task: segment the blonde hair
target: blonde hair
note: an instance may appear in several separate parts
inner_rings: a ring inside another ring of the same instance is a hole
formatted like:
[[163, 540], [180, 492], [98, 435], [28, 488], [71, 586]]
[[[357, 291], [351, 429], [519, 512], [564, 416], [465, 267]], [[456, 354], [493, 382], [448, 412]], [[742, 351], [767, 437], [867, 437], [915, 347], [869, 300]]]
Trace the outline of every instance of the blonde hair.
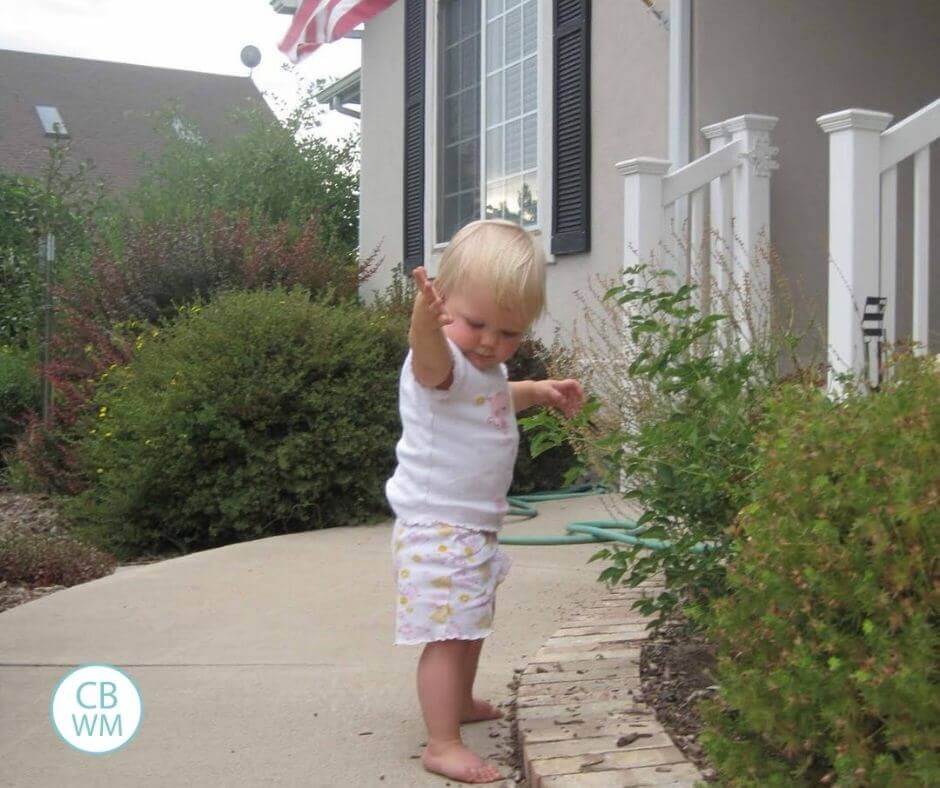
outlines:
[[455, 234], [442, 254], [438, 275], [433, 282], [442, 294], [458, 293], [469, 283], [481, 285], [491, 291], [496, 303], [500, 308], [519, 311], [526, 316], [527, 326], [538, 319], [545, 309], [545, 256], [540, 244], [531, 234], [513, 222], [495, 219], [474, 221], [466, 225]]

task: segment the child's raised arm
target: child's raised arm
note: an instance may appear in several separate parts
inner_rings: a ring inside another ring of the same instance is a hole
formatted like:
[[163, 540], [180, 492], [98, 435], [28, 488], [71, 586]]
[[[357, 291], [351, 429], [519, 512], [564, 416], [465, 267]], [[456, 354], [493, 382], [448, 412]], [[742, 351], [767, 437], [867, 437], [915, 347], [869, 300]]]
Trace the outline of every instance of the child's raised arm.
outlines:
[[412, 349], [412, 364], [414, 377], [424, 387], [447, 389], [452, 381], [453, 359], [441, 327], [454, 321], [444, 307], [444, 299], [439, 296], [432, 283], [428, 280], [426, 270], [421, 266], [412, 271], [418, 290], [415, 301], [409, 333], [409, 344]]

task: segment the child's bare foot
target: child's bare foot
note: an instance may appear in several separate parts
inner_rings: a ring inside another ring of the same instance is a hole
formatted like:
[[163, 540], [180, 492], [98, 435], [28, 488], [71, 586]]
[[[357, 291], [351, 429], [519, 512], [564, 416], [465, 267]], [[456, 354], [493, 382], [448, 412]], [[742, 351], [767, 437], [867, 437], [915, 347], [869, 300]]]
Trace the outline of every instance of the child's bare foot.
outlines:
[[503, 712], [486, 701], [473, 698], [469, 707], [465, 707], [461, 716], [461, 724], [485, 720], [498, 719], [503, 716]]
[[460, 781], [470, 783], [489, 783], [505, 778], [498, 768], [484, 760], [463, 745], [460, 740], [439, 743], [429, 742], [422, 755], [422, 762], [426, 770]]

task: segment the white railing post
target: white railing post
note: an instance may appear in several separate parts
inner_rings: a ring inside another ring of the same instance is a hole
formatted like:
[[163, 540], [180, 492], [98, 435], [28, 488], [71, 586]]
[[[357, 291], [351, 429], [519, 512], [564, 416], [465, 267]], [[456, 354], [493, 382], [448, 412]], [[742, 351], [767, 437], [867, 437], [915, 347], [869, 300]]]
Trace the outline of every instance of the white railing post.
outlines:
[[880, 150], [880, 135], [894, 117], [887, 113], [856, 109], [850, 109], [818, 117], [817, 122], [829, 136], [829, 216], [828, 341], [829, 371], [827, 387], [830, 394], [841, 394], [841, 387], [834, 380], [836, 374], [847, 371], [859, 377], [864, 369], [865, 352], [862, 331], [862, 321], [866, 297], [878, 294]]
[[929, 273], [929, 251], [930, 221], [929, 217], [930, 197], [930, 148], [929, 144], [914, 153], [913, 212], [913, 293], [912, 316], [912, 339], [920, 344], [914, 350], [914, 355], [926, 355], [928, 351], [929, 334], [928, 313]]
[[778, 149], [770, 144], [770, 134], [779, 119], [775, 116], [748, 114], [724, 121], [723, 127], [734, 140], [741, 140], [744, 151], [741, 155], [742, 164], [733, 171], [733, 221], [734, 225], [733, 254], [733, 290], [738, 298], [736, 319], [742, 332], [745, 349], [752, 347], [754, 339], [747, 321], [746, 304], [743, 299], [750, 299], [753, 328], [758, 337], [764, 337], [770, 328], [770, 310], [772, 303], [770, 291], [769, 250], [763, 251], [770, 242], [770, 172], [778, 167], [774, 157]]
[[[733, 257], [733, 229], [732, 225], [733, 197], [732, 174], [728, 172], [713, 180], [709, 185], [709, 276], [710, 284], [708, 312], [712, 314], [722, 313], [725, 308], [721, 301], [721, 295], [730, 300], [730, 283], [729, 278]], [[712, 153], [732, 141], [723, 121], [703, 127], [701, 131], [709, 142], [709, 149]], [[721, 331], [723, 341], [727, 341], [731, 338], [729, 322], [725, 322]]]
[[652, 259], [661, 253], [664, 232], [663, 177], [672, 165], [668, 160], [640, 157], [617, 163], [616, 168], [624, 178], [624, 224], [623, 259], [626, 268]]

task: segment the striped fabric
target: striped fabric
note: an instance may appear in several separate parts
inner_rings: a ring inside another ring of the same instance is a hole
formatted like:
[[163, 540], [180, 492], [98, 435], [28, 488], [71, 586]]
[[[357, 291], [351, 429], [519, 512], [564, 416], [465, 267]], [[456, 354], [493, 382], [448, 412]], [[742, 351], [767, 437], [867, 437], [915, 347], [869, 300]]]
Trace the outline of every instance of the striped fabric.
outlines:
[[331, 42], [342, 37], [357, 25], [369, 19], [391, 5], [396, 0], [303, 0], [293, 19], [288, 31], [278, 47], [292, 62], [297, 63], [317, 49], [321, 44]]

